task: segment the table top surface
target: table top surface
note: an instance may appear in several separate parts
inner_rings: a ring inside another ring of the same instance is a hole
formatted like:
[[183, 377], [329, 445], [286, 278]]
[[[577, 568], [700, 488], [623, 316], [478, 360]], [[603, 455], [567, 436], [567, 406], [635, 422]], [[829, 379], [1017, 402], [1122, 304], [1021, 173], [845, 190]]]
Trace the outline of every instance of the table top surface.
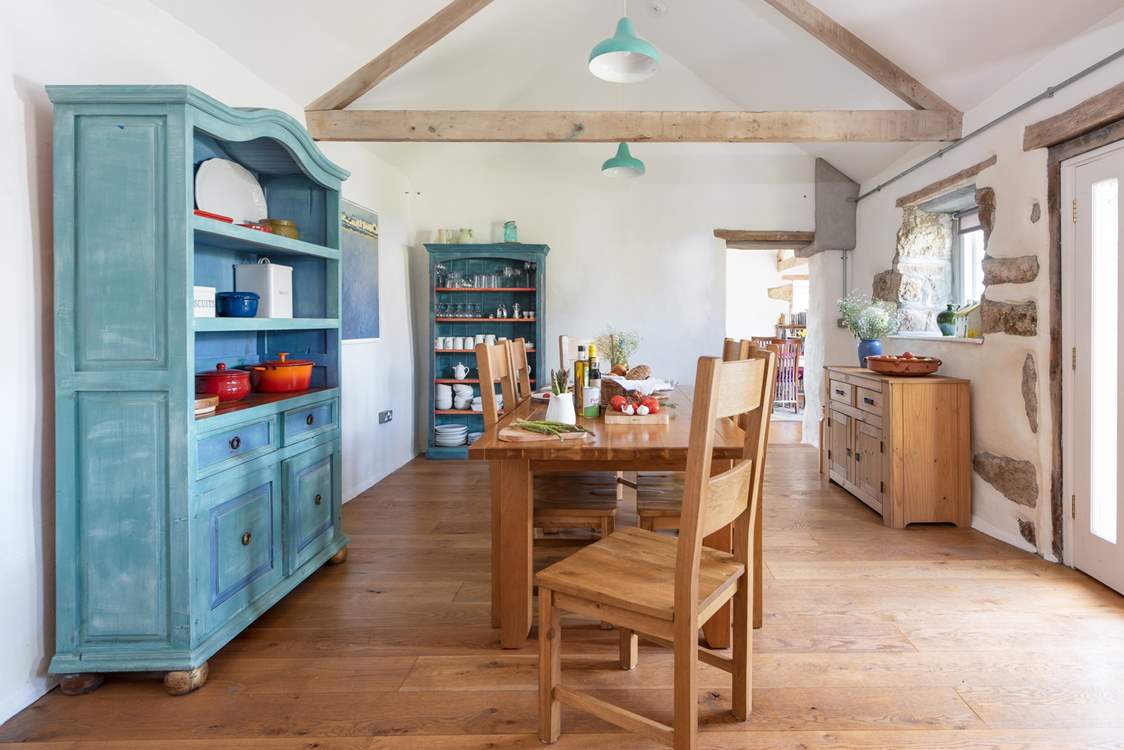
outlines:
[[[602, 418], [578, 418], [578, 424], [590, 431], [591, 435], [583, 440], [560, 441], [550, 437], [534, 442], [506, 442], [498, 439], [498, 431], [518, 419], [543, 419], [547, 404], [528, 399], [502, 418], [497, 426], [489, 429], [469, 447], [469, 459], [483, 460], [599, 461], [604, 460], [649, 460], [686, 461], [692, 415], [690, 386], [678, 386], [672, 390], [664, 408], [671, 410], [669, 424], [641, 425], [607, 425]], [[719, 458], [739, 458], [743, 447], [743, 433], [730, 419], [722, 419], [717, 422], [714, 457]]]

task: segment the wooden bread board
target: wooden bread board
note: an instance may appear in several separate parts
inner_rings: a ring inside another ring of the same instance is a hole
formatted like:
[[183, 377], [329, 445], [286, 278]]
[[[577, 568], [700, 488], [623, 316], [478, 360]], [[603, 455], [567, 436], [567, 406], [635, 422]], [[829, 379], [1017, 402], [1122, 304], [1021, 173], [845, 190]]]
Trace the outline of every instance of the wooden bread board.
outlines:
[[215, 395], [210, 395], [206, 396], [195, 396], [194, 416], [200, 416], [214, 412], [219, 404], [219, 397]]
[[559, 436], [548, 435], [532, 432], [516, 427], [509, 426], [501, 429], [498, 434], [498, 440], [509, 442], [526, 442], [559, 441], [559, 437], [564, 442], [568, 441], [585, 440], [590, 433], [583, 432], [565, 433]]
[[655, 414], [639, 415], [629, 415], [619, 412], [609, 410], [605, 411], [604, 418], [604, 422], [611, 425], [616, 424], [639, 425], [664, 425], [669, 424], [671, 414], [667, 411], [662, 409]]

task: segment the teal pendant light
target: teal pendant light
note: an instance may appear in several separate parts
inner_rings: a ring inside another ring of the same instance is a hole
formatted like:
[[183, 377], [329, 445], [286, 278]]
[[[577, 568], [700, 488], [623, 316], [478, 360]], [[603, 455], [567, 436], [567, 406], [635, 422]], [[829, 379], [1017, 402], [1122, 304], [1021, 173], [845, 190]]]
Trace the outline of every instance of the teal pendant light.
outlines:
[[644, 175], [646, 170], [644, 163], [631, 155], [628, 144], [621, 142], [615, 156], [605, 161], [602, 166], [602, 174], [615, 177], [635, 178]]
[[660, 53], [652, 44], [636, 35], [635, 27], [627, 14], [618, 21], [615, 35], [598, 43], [592, 50], [589, 57], [589, 70], [595, 76], [603, 80], [616, 83], [633, 83], [646, 80], [656, 73], [660, 60]]

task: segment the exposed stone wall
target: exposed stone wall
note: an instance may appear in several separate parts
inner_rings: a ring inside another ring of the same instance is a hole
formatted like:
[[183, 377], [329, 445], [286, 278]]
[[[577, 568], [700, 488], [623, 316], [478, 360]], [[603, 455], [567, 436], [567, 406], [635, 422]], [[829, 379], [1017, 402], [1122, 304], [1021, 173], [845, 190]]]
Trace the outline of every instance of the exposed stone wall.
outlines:
[[902, 313], [902, 329], [910, 331], [937, 331], [936, 316], [952, 297], [952, 220], [951, 215], [927, 212], [914, 207], [905, 207], [903, 211], [902, 223], [897, 235], [896, 250], [891, 270], [875, 275], [872, 294], [875, 298], [897, 303]]

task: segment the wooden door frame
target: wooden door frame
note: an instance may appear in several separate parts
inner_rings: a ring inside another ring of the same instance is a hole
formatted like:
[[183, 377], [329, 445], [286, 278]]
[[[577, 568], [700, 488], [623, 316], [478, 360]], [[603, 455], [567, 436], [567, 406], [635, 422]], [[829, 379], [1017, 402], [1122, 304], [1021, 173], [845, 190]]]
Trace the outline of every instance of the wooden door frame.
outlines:
[[1064, 492], [1064, 447], [1063, 379], [1066, 360], [1063, 349], [1064, 319], [1062, 300], [1062, 272], [1064, 259], [1062, 252], [1062, 162], [1124, 140], [1124, 119], [1120, 119], [1096, 129], [1049, 147], [1047, 160], [1049, 233], [1050, 349], [1049, 383], [1053, 437], [1051, 448], [1052, 460], [1050, 483], [1050, 498], [1052, 522], [1052, 552], [1059, 561], [1064, 561], [1068, 554], [1072, 559], [1072, 550], [1067, 550], [1065, 542], [1071, 521], [1066, 515]]

